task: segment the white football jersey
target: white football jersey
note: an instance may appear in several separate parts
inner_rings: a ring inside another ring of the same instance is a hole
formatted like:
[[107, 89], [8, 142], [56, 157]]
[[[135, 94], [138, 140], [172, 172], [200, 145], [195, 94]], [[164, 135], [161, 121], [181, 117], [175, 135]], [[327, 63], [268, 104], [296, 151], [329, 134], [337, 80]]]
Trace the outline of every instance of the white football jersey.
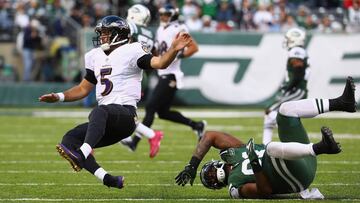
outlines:
[[139, 68], [137, 64], [137, 60], [144, 55], [148, 54], [142, 47], [140, 43], [137, 42], [129, 44], [125, 44], [115, 49], [107, 56], [101, 48], [94, 48], [85, 54], [85, 68], [93, 71], [97, 81], [96, 88], [96, 98], [99, 105], [116, 104], [137, 106], [137, 102], [140, 100], [141, 94], [142, 69]]
[[[156, 40], [158, 44], [158, 50], [160, 55], [161, 55], [167, 51], [170, 47], [175, 36], [180, 32], [188, 32], [188, 31], [187, 27], [183, 24], [179, 24], [177, 21], [173, 21], [175, 22], [172, 22], [166, 26], [161, 26], [157, 29]], [[177, 82], [177, 88], [179, 89], [184, 86], [183, 85], [182, 79], [184, 75], [180, 67], [181, 65], [181, 60], [179, 59], [175, 59], [166, 69], [158, 70], [158, 74], [159, 76], [169, 74], [174, 74], [176, 78]]]

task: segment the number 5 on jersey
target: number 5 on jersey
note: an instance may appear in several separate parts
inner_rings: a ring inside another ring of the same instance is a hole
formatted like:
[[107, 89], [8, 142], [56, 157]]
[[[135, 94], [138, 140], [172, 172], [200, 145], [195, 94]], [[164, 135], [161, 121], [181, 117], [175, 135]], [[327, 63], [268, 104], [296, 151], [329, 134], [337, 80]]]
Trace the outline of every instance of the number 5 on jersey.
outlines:
[[100, 81], [102, 85], [105, 85], [105, 89], [104, 90], [101, 94], [102, 96], [106, 96], [106, 95], [110, 94], [111, 90], [112, 92], [113, 87], [113, 83], [107, 78], [105, 78], [106, 75], [110, 75], [112, 71], [112, 68], [105, 68], [100, 70], [101, 79]]

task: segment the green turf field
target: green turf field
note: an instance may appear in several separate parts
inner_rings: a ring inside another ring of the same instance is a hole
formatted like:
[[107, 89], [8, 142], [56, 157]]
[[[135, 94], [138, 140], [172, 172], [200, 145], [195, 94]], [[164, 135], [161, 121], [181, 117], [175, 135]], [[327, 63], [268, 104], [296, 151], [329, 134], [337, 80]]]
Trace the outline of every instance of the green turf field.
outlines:
[[[148, 156], [149, 145], [144, 139], [135, 153], [130, 152], [119, 144], [96, 150], [95, 155], [100, 164], [108, 171], [115, 175], [125, 175], [125, 188], [121, 190], [105, 187], [93, 176], [84, 170], [78, 173], [73, 172], [68, 163], [57, 154], [55, 146], [61, 139], [64, 133], [76, 125], [86, 121], [86, 117], [74, 118], [61, 118], [33, 117], [30, 112], [22, 114], [0, 115], [0, 202], [18, 202], [22, 201], [41, 202], [88, 202], [92, 201], [103, 202], [217, 202], [226, 202], [231, 201], [228, 194], [227, 189], [216, 191], [208, 190], [202, 186], [197, 176], [193, 187], [189, 186], [182, 187], [175, 185], [174, 177], [181, 171], [190, 158], [197, 141], [195, 134], [188, 127], [156, 119], [153, 128], [165, 131], [165, 136], [162, 142], [159, 155], [152, 160]], [[319, 129], [323, 124], [332, 127], [336, 139], [342, 144], [343, 152], [337, 155], [323, 155], [318, 158], [318, 171], [312, 187], [318, 187], [328, 201], [336, 202], [343, 201], [360, 201], [360, 119], [304, 119], [303, 122], [313, 142], [319, 141], [320, 136]], [[252, 137], [259, 143], [261, 142], [262, 124], [262, 116], [253, 118], [206, 118], [208, 124], [207, 129], [224, 131], [232, 134], [245, 141]], [[213, 148], [204, 160], [218, 159], [217, 151]], [[289, 199], [272, 200], [272, 201], [297, 202], [296, 196], [290, 196]]]

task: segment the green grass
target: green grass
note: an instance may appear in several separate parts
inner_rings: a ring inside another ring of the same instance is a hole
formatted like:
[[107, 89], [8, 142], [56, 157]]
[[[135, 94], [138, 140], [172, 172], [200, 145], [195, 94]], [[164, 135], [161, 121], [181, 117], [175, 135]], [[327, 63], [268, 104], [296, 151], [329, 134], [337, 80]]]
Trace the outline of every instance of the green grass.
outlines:
[[[188, 127], [156, 119], [153, 128], [165, 131], [165, 137], [162, 142], [159, 155], [152, 161], [148, 156], [148, 143], [144, 139], [140, 144], [137, 151], [133, 153], [118, 145], [97, 149], [95, 153], [98, 162], [108, 171], [115, 175], [122, 175], [126, 177], [125, 188], [121, 190], [111, 189], [104, 186], [93, 176], [84, 170], [79, 173], [73, 172], [68, 163], [57, 154], [55, 146], [61, 139], [64, 133], [76, 125], [86, 121], [86, 118], [42, 118], [16, 114], [8, 116], [0, 116], [0, 201], [9, 202], [31, 201], [84, 202], [94, 201], [109, 202], [119, 201], [124, 202], [203, 202], [234, 201], [229, 198], [227, 189], [215, 191], [204, 188], [197, 177], [193, 187], [189, 186], [182, 187], [175, 185], [174, 177], [182, 170], [190, 158], [197, 142], [196, 136]], [[319, 188], [329, 202], [348, 201], [360, 201], [360, 154], [359, 150], [360, 142], [360, 119], [305, 119], [303, 122], [310, 135], [320, 135], [319, 130], [322, 125], [329, 125], [343, 146], [343, 153], [336, 155], [325, 155], [318, 157], [318, 172], [312, 186]], [[256, 142], [261, 143], [262, 125], [262, 118], [224, 118], [218, 119], [207, 119], [208, 129], [224, 131], [234, 135], [246, 142], [250, 137], [254, 137]], [[218, 159], [217, 150], [212, 149], [204, 160]], [[272, 201], [299, 202], [293, 194], [289, 199], [271, 200]], [[315, 142], [320, 138], [312, 136], [311, 141]]]

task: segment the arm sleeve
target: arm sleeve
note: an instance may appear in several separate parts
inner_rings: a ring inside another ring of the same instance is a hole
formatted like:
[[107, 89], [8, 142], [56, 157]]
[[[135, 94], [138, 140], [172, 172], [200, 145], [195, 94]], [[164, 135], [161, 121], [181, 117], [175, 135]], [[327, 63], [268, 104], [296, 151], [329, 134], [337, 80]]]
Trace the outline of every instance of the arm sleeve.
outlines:
[[151, 60], [153, 56], [150, 54], [146, 54], [144, 55], [137, 60], [137, 66], [141, 69], [147, 70], [148, 69], [152, 69], [151, 64]]
[[97, 80], [95, 76], [94, 71], [90, 70], [91, 69], [86, 69], [86, 74], [84, 78], [91, 83], [95, 85], [97, 84]]

